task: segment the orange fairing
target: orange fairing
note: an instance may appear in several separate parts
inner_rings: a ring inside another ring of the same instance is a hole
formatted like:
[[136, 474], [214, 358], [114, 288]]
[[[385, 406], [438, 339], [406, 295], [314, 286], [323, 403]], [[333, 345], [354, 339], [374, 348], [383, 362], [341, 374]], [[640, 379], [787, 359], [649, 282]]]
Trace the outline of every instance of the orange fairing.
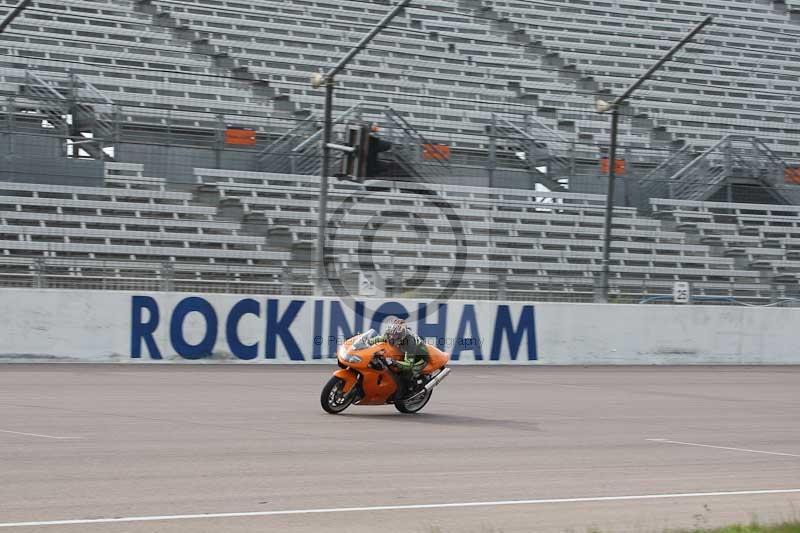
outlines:
[[[339, 350], [338, 357], [340, 364], [349, 368], [337, 371], [336, 376], [346, 380], [344, 391], [348, 392], [353, 385], [347, 380], [356, 378], [357, 374], [361, 374], [361, 385], [363, 396], [357, 404], [361, 405], [382, 405], [387, 403], [397, 390], [395, 379], [390, 370], [377, 370], [369, 367], [373, 357], [379, 354], [397, 359], [402, 357], [402, 353], [395, 348], [385, 343], [380, 343], [358, 350], [353, 350], [353, 339], [346, 341]], [[360, 361], [346, 357], [350, 355], [359, 357]], [[349, 374], [347, 379], [341, 374]]]
[[396, 391], [397, 386], [392, 376], [386, 371], [381, 372], [375, 371], [362, 373], [362, 388], [365, 396], [357, 403], [360, 405], [384, 405]]
[[340, 369], [333, 374], [344, 381], [343, 393], [349, 393], [357, 382], [357, 375], [354, 371], [347, 369]]
[[[402, 352], [396, 348], [386, 343], [378, 343], [370, 346], [366, 343], [358, 345], [360, 349], [353, 349], [358, 337], [354, 337], [346, 342], [338, 349], [337, 357], [341, 368], [334, 375], [344, 381], [343, 391], [348, 394], [359, 381], [359, 374], [362, 395], [357, 404], [364, 405], [379, 405], [390, 402], [397, 389], [397, 377], [394, 372], [379, 365], [375, 369], [371, 364], [374, 358], [379, 355], [385, 358], [400, 360], [404, 357]], [[449, 361], [449, 355], [433, 346], [428, 345], [429, 357], [429, 364], [423, 369], [423, 373], [431, 373], [445, 366]]]

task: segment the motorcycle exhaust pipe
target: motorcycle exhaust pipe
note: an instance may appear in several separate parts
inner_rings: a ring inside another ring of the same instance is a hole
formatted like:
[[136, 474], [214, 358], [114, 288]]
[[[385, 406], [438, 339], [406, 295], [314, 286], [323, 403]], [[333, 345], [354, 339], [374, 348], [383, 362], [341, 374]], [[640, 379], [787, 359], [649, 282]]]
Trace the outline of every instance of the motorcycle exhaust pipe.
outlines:
[[441, 372], [423, 387], [428, 391], [430, 391], [437, 386], [450, 374], [451, 370], [450, 368], [446, 368]]

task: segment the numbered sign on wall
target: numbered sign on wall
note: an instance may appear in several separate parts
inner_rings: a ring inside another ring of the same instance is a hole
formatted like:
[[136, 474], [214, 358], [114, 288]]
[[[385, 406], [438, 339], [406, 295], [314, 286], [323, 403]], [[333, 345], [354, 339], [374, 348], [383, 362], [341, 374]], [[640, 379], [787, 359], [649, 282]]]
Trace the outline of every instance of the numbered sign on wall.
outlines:
[[378, 286], [377, 286], [375, 273], [359, 271], [359, 295], [364, 296], [371, 296], [373, 297], [378, 295]]
[[690, 302], [690, 287], [688, 282], [675, 282], [673, 288], [673, 299], [674, 303], [680, 303], [684, 304]]

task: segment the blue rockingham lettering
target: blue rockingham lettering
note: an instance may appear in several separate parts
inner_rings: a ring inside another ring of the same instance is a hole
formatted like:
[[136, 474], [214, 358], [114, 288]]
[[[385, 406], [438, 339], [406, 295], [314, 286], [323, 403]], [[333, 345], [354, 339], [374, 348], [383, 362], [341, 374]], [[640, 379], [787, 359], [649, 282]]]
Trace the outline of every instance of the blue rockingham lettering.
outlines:
[[[359, 301], [350, 306], [336, 300], [275, 298], [265, 299], [244, 298], [237, 300], [188, 296], [173, 304], [166, 304], [167, 297], [136, 295], [131, 298], [130, 354], [133, 359], [162, 360], [165, 356], [174, 354], [186, 360], [204, 359], [219, 353], [246, 361], [261, 359], [303, 361], [333, 357], [341, 341], [367, 328], [382, 329], [389, 320], [398, 317], [408, 319], [421, 337], [451, 353], [453, 361], [464, 360], [469, 352], [473, 361], [536, 361], [538, 356], [534, 305], [513, 306], [488, 303], [408, 303], [389, 301], [368, 305]], [[191, 315], [190, 327], [186, 324]], [[260, 324], [256, 331], [253, 324]]]

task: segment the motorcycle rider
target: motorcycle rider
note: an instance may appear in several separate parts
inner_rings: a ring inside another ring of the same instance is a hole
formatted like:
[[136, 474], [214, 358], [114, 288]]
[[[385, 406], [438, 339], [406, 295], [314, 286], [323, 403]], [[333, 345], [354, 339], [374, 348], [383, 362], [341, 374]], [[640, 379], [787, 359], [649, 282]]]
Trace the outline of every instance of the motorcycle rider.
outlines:
[[407, 381], [409, 390], [413, 390], [415, 382], [428, 362], [428, 350], [425, 341], [409, 330], [405, 321], [401, 319], [396, 319], [387, 328], [384, 335], [375, 337], [370, 341], [373, 345], [381, 342], [385, 342], [401, 351], [404, 356], [404, 361], [394, 361], [400, 372]]

